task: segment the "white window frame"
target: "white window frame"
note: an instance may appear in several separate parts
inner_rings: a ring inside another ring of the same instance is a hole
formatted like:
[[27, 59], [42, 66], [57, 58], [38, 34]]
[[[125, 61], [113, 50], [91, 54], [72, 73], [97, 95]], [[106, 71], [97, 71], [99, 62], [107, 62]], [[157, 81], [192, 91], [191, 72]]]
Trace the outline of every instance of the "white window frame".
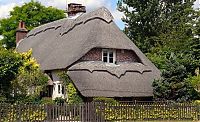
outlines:
[[58, 94], [61, 94], [62, 87], [61, 84], [58, 84]]
[[[102, 60], [104, 63], [108, 63], [115, 64], [116, 60], [116, 50], [114, 49], [102, 49]], [[113, 62], [110, 62], [110, 60], [109, 53], [112, 52], [113, 54]], [[104, 54], [103, 56], [104, 52], [108, 53], [107, 54], [107, 62], [104, 62]]]
[[[57, 84], [58, 95], [59, 94], [63, 94], [62, 90], [63, 91], [64, 90], [64, 86], [63, 85], [59, 83], [60, 84]], [[60, 88], [59, 89], [59, 87], [60, 87]]]

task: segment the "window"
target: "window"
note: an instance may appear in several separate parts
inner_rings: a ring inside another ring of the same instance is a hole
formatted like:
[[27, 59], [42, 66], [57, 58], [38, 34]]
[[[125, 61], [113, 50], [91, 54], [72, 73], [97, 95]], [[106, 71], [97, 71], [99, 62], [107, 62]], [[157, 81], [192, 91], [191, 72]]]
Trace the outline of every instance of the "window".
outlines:
[[61, 85], [59, 83], [58, 88], [58, 94], [60, 94]]
[[56, 84], [54, 82], [53, 85], [53, 90], [55, 91]]
[[115, 63], [115, 50], [113, 50], [103, 49], [102, 52], [102, 61], [106, 63]]
[[62, 86], [62, 94], [64, 94], [64, 86]]

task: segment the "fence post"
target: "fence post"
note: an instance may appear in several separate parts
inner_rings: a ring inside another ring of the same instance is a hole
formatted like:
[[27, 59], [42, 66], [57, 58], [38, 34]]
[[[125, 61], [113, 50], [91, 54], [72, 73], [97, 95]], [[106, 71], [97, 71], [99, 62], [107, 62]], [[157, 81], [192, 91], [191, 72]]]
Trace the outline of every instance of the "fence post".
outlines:
[[21, 122], [21, 105], [19, 104], [17, 105], [19, 116], [17, 118], [17, 122]]
[[136, 111], [135, 116], [135, 117], [137, 121], [139, 117], [138, 110], [138, 105], [136, 100], [134, 101], [135, 109], [135, 113]]
[[49, 113], [50, 115], [51, 110], [49, 110], [49, 108], [48, 104], [45, 104], [45, 107], [47, 116], [46, 117], [48, 122], [50, 119], [49, 117], [50, 117]]
[[90, 121], [94, 122], [94, 118], [95, 114], [94, 111], [95, 113], [94, 109], [94, 105], [93, 107], [94, 103], [95, 102], [90, 102], [89, 104], [89, 108], [90, 112], [89, 110], [90, 116]]
[[83, 111], [82, 109], [83, 115], [83, 122], [87, 122], [88, 120], [88, 110], [87, 103], [84, 103], [83, 106]]
[[1, 109], [2, 107], [2, 103], [0, 101], [0, 122], [4, 120], [2, 120], [3, 117], [2, 116], [3, 110]]
[[80, 116], [80, 121], [83, 121], [84, 122], [84, 104], [80, 104], [80, 112], [81, 118]]
[[[156, 102], [152, 104], [148, 103], [144, 103], [134, 100], [136, 101], [130, 102], [132, 103], [115, 104], [115, 105], [103, 102], [103, 101], [99, 102], [83, 103], [84, 104], [70, 105], [68, 108], [67, 105], [63, 105], [59, 106], [55, 105], [47, 105], [49, 104], [42, 105], [28, 104], [24, 104], [16, 103], [10, 106], [6, 103], [0, 103], [0, 122], [5, 120], [12, 121], [20, 122], [25, 121], [39, 121], [43, 121], [44, 119], [44, 111], [46, 116], [45, 121], [79, 121], [79, 116], [81, 122], [103, 122], [108, 121], [108, 116], [113, 115], [114, 115], [113, 121], [130, 121], [130, 119], [134, 121], [151, 120], [162, 119], [165, 121], [170, 121], [170, 119], [180, 120], [189, 119], [195, 121], [200, 119], [199, 113], [200, 111], [200, 107], [198, 104], [190, 103], [173, 104], [169, 101], [164, 102], [162, 103]], [[158, 111], [160, 115], [156, 118], [150, 118], [151, 113], [150, 112], [150, 111], [156, 109], [156, 113]], [[29, 117], [36, 112], [40, 112], [38, 116], [34, 115], [34, 116], [35, 117], [31, 118]], [[177, 118], [173, 117], [173, 113], [169, 113], [175, 111], [176, 115], [177, 113]], [[106, 110], [112, 110], [112, 112], [106, 112]], [[163, 118], [159, 118], [164, 115], [167, 116]], [[10, 118], [6, 118], [9, 114]], [[118, 117], [115, 117], [116, 113]], [[53, 120], [55, 119], [60, 119], [58, 120]], [[10, 115], [10, 113], [14, 113], [12, 114]], [[134, 116], [133, 118], [131, 117]]]
[[199, 119], [199, 105], [198, 104], [194, 105], [196, 106], [196, 116], [198, 117], [196, 117], [198, 121]]
[[170, 114], [169, 105], [169, 101], [167, 99], [167, 106], [166, 104], [167, 108], [168, 120], [169, 122], [170, 120]]
[[98, 118], [98, 122], [105, 122], [106, 118], [105, 117], [105, 113], [106, 115], [105, 110], [106, 109], [105, 106], [106, 108], [105, 103], [104, 101], [99, 101], [101, 102], [98, 102], [99, 109]]

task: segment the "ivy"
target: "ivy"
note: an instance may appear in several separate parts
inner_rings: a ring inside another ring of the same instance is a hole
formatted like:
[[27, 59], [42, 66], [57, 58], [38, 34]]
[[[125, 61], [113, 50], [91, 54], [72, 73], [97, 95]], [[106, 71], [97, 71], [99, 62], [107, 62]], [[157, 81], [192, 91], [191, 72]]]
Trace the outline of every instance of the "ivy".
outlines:
[[67, 87], [65, 87], [66, 89], [68, 98], [67, 99], [67, 103], [72, 104], [82, 103], [83, 101], [83, 100], [79, 92], [74, 85], [72, 80], [71, 80], [67, 74], [67, 71], [62, 71], [64, 72], [59, 73], [60, 79], [64, 81], [64, 85]]

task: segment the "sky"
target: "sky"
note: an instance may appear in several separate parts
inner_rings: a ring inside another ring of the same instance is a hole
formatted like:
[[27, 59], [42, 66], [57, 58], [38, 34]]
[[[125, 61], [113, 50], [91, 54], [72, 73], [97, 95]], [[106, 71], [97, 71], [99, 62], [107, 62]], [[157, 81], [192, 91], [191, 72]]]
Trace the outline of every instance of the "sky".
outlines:
[[[94, 10], [100, 7], [104, 6], [109, 9], [112, 14], [114, 18], [115, 23], [117, 24], [120, 29], [122, 29], [124, 28], [124, 24], [121, 20], [123, 13], [119, 12], [117, 9], [117, 1], [119, 0], [36, 0], [38, 1], [43, 5], [48, 6], [52, 6], [61, 9], [65, 10], [66, 8], [66, 3], [80, 3], [86, 6], [86, 11], [89, 12]], [[16, 6], [21, 6], [26, 2], [32, 1], [30, 0], [0, 0], [0, 19], [2, 18], [9, 17], [9, 11], [13, 10], [13, 7]]]
[[[94, 10], [102, 6], [104, 6], [109, 9], [112, 14], [114, 18], [115, 23], [117, 24], [120, 29], [123, 29], [125, 25], [124, 24], [121, 20], [121, 19], [124, 15], [116, 9], [117, 7], [117, 1], [119, 0], [36, 0], [38, 1], [42, 4], [46, 6], [52, 6], [61, 9], [65, 10], [66, 7], [66, 3], [70, 3], [72, 2], [76, 3], [80, 3], [87, 7], [86, 8], [87, 12], [93, 11]], [[14, 6], [22, 6], [25, 2], [29, 2], [32, 0], [0, 0], [0, 19], [2, 18], [9, 17], [9, 11], [11, 11], [12, 10]], [[200, 0], [196, 0], [195, 4], [194, 2], [194, 7], [195, 9], [200, 8]]]

